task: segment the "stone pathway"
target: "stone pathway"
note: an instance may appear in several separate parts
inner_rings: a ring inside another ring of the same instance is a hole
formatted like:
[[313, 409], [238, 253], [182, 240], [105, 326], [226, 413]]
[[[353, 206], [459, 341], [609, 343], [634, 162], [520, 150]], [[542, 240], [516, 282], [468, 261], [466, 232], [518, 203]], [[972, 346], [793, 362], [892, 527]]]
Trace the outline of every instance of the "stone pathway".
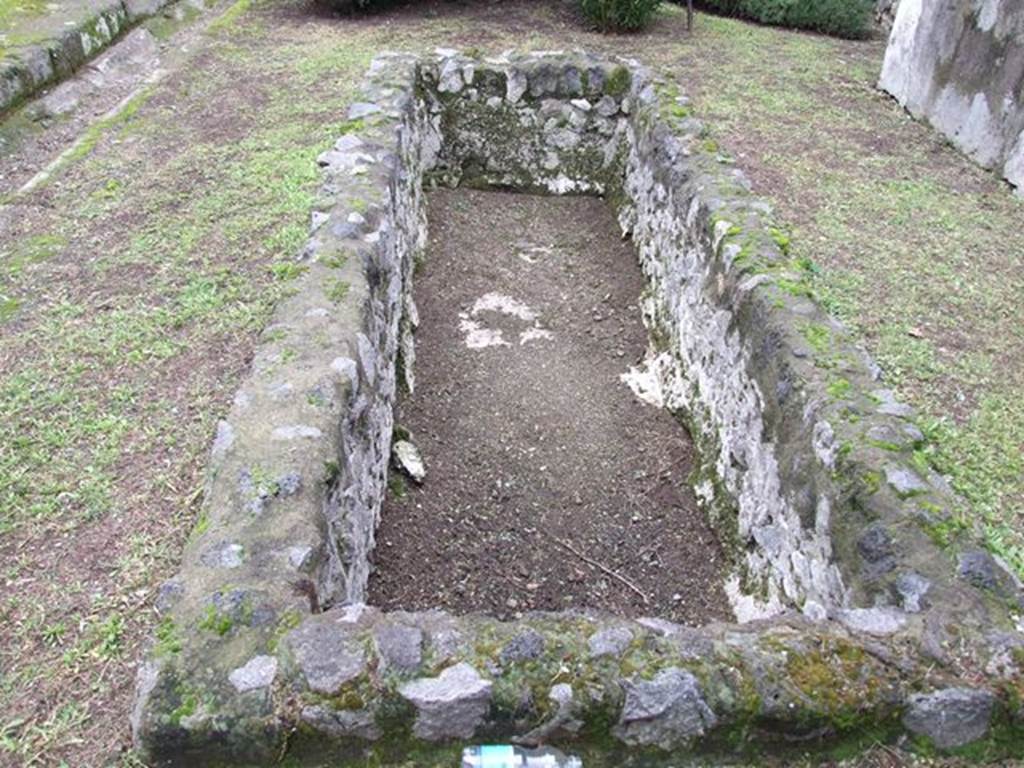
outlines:
[[645, 285], [630, 244], [622, 241], [611, 210], [602, 200], [440, 190], [432, 194], [429, 253], [415, 289], [422, 320], [417, 336], [416, 392], [401, 403], [397, 421], [419, 448], [427, 470], [422, 485], [394, 489], [383, 510], [370, 603], [391, 609], [442, 606], [458, 611], [484, 610], [505, 618], [525, 611], [593, 607], [634, 615], [656, 614], [695, 624], [730, 616], [721, 587], [724, 557], [688, 485], [693, 450], [686, 432], [670, 414], [638, 399], [623, 379], [644, 354], [648, 343], [637, 302]]

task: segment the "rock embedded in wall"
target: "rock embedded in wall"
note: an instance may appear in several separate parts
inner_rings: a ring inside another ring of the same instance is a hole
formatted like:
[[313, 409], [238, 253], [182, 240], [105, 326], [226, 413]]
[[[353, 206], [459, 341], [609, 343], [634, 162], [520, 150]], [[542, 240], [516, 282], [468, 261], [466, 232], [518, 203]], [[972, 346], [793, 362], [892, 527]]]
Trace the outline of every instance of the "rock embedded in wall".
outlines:
[[997, 172], [1018, 188], [1024, 187], [1024, 5], [1017, 0], [903, 0], [898, 7], [878, 86], [892, 95], [914, 116], [928, 121], [977, 163]]

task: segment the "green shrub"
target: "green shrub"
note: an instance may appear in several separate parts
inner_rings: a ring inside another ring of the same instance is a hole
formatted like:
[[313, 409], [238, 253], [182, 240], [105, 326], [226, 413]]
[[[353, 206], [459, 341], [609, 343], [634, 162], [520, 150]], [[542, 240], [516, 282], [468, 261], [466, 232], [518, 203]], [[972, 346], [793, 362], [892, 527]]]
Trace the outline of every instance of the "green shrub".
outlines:
[[629, 31], [641, 29], [651, 21], [662, 0], [580, 0], [580, 7], [586, 18], [602, 31], [622, 30]]
[[762, 23], [786, 27], [807, 29], [847, 38], [860, 38], [868, 36], [870, 32], [876, 0], [697, 0], [697, 4], [711, 11], [750, 19]]

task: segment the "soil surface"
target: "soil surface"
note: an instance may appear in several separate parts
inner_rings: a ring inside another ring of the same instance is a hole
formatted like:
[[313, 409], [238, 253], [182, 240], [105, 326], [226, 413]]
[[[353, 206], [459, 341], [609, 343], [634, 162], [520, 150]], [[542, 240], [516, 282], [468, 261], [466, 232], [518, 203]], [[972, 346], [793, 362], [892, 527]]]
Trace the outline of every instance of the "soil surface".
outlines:
[[441, 605], [456, 612], [485, 611], [504, 618], [526, 611], [589, 607], [631, 615], [658, 615], [693, 624], [731, 617], [722, 589], [725, 558], [687, 482], [694, 454], [687, 432], [670, 413], [639, 400], [621, 378], [645, 353], [648, 339], [637, 303], [645, 284], [631, 242], [622, 240], [610, 206], [598, 198], [559, 198], [476, 191], [436, 191], [429, 198], [430, 244], [414, 290], [422, 321], [417, 333], [416, 390], [400, 402], [396, 420], [420, 449], [427, 471], [422, 485], [393, 481], [382, 514], [370, 603], [390, 609], [423, 609]]

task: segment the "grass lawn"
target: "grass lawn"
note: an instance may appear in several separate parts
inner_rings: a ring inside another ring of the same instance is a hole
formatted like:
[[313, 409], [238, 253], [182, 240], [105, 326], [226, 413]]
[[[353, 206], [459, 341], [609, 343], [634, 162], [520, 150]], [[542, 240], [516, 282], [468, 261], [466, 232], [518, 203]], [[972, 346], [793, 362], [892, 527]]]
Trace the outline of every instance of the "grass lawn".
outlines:
[[884, 43], [841, 41], [700, 15], [688, 37], [684, 11], [672, 7], [643, 35], [601, 36], [584, 31], [571, 6], [556, 2], [426, 2], [364, 18], [333, 18], [304, 0], [238, 0], [207, 33], [184, 65], [94, 129], [59, 174], [0, 214], [0, 765], [129, 766], [127, 719], [136, 660], [155, 623], [151, 605], [157, 584], [171, 575], [200, 501], [204, 462], [216, 420], [226, 412], [261, 328], [295, 272], [289, 260], [303, 242], [318, 174], [314, 159], [334, 139], [363, 72], [376, 50], [454, 47], [484, 51], [581, 47], [635, 56], [676, 81], [711, 128], [710, 140], [746, 170], [789, 232], [794, 254], [815, 264], [815, 290], [830, 309], [854, 330], [884, 369], [887, 382], [919, 408], [934, 447], [924, 456], [949, 475], [965, 502], [961, 515], [982, 525], [991, 547], [1024, 572], [1024, 204], [874, 89]]
[[0, 63], [5, 58], [14, 46], [35, 42], [38, 36], [26, 27], [26, 23], [45, 14], [47, 9], [45, 0], [0, 0]]
[[15, 23], [45, 13], [46, 7], [44, 0], [0, 0], [0, 36], [11, 29]]

